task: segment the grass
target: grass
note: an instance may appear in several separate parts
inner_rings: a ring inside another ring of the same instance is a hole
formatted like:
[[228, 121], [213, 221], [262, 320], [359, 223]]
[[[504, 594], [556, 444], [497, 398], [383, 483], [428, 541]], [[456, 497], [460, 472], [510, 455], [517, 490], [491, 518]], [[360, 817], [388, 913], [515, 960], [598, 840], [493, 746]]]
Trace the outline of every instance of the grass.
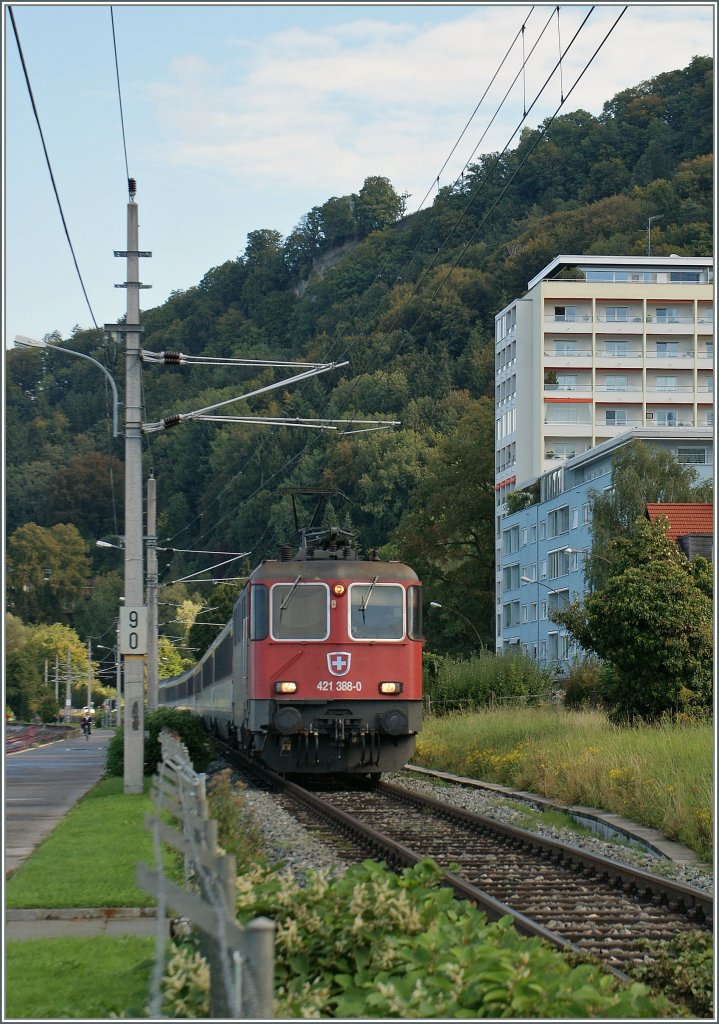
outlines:
[[622, 727], [611, 724], [601, 711], [573, 711], [547, 706], [529, 709], [495, 709], [441, 718], [426, 717], [418, 742], [415, 763], [528, 790], [568, 804], [584, 804], [617, 813], [661, 831], [664, 835], [693, 849], [705, 861], [713, 860], [713, 729], [709, 723], [662, 723], [654, 726]]
[[151, 974], [154, 960], [155, 940], [151, 938], [98, 936], [91, 938], [59, 938], [44, 940], [5, 941], [5, 1020], [30, 1019], [107, 1019], [112, 1017], [139, 1018], [146, 1017]]
[[[144, 814], [151, 812], [153, 806], [147, 793], [148, 782], [142, 795], [123, 794], [123, 779], [111, 778], [103, 780], [79, 801], [34, 852], [7, 881], [5, 893], [6, 908], [125, 907], [154, 906], [155, 900], [136, 885], [135, 874], [137, 860], [154, 864], [153, 838], [144, 826]], [[170, 872], [172, 863], [168, 853], [166, 868]]]
[[[6, 881], [5, 896], [7, 908], [122, 907], [152, 906], [156, 901], [135, 884], [136, 862], [155, 863], [152, 838], [144, 826], [144, 814], [153, 810], [148, 794], [125, 795], [120, 777], [102, 780], [78, 802], [18, 870]], [[60, 938], [29, 940], [6, 940], [5, 979], [6, 1019], [105, 1019], [113, 1017], [145, 1018], [155, 947], [155, 938], [100, 936], [88, 938]], [[173, 860], [168, 851], [164, 867], [171, 875]]]

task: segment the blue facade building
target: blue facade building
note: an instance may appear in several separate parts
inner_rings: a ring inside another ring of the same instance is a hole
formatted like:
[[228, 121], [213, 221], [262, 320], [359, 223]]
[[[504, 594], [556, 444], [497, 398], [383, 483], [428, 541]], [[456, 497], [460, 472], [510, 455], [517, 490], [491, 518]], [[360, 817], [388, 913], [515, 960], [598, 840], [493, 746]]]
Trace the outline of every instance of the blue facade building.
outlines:
[[686, 428], [674, 431], [636, 428], [608, 440], [543, 473], [536, 482], [539, 500], [511, 514], [505, 513], [501, 519], [501, 535], [498, 539], [497, 596], [499, 602], [497, 650], [519, 649], [560, 672], [566, 670], [583, 653], [573, 646], [569, 634], [551, 620], [552, 609], [582, 597], [585, 591], [584, 562], [592, 541], [590, 512], [592, 492], [601, 493], [611, 488], [612, 456], [633, 439], [669, 450], [683, 464], [692, 466], [702, 480], [713, 478], [713, 433], [710, 429]]

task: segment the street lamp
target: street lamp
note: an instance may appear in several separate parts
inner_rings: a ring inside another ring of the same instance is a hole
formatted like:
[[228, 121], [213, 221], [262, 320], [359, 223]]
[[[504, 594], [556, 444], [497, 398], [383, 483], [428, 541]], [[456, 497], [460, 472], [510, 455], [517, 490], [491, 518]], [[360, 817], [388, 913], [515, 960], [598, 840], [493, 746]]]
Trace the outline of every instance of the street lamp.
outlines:
[[648, 231], [647, 252], [647, 256], [651, 256], [651, 226], [652, 222], [659, 219], [663, 219], [663, 215], [653, 215], [648, 218]]
[[23, 336], [15, 335], [14, 344], [21, 348], [37, 348], [48, 349], [52, 351], [59, 351], [85, 359], [93, 363], [104, 373], [110, 384], [113, 395], [113, 436], [118, 437], [118, 408], [119, 404], [117, 388], [114, 379], [106, 368], [97, 360], [83, 353], [39, 340]]
[[[451, 611], [458, 615], [465, 620], [475, 633], [481, 649], [484, 650], [484, 644], [478, 631], [469, 618], [463, 613], [457, 609], [451, 606], [447, 606], [447, 610]], [[443, 606], [441, 603], [434, 601], [430, 601], [429, 606], [433, 608], [443, 609]]]
[[[534, 584], [545, 588], [550, 595], [562, 596], [566, 606], [569, 607], [570, 603], [563, 590], [552, 587], [542, 581], [525, 576], [521, 576], [520, 579], [522, 583]], [[539, 661], [540, 639], [540, 616], [538, 607], [537, 614], [537, 661]], [[568, 552], [572, 549], [563, 549]]]

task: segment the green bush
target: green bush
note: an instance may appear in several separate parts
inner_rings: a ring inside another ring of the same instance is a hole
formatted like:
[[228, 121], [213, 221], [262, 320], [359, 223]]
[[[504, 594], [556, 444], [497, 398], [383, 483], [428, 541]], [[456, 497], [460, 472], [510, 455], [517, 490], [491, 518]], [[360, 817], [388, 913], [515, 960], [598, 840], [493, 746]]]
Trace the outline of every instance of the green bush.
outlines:
[[564, 689], [564, 705], [569, 708], [598, 707], [602, 705], [602, 665], [596, 658], [588, 657], [570, 668], [563, 681]]
[[502, 702], [534, 696], [544, 696], [555, 687], [550, 670], [538, 665], [535, 660], [521, 652], [515, 652], [498, 655], [485, 651], [477, 657], [463, 661], [433, 655], [430, 662], [425, 658], [424, 685], [425, 696], [429, 697], [433, 711], [439, 713], [489, 705], [496, 701]]
[[[159, 737], [161, 730], [165, 728], [175, 733], [186, 746], [196, 772], [203, 772], [216, 755], [215, 744], [205, 730], [202, 719], [188, 711], [171, 708], [163, 708], [145, 715], [144, 774], [153, 776], [162, 757]], [[105, 774], [109, 776], [124, 774], [124, 728], [119, 728], [110, 742], [106, 759]]]
[[[514, 929], [508, 916], [492, 924], [472, 903], [456, 901], [448, 888], [439, 885], [440, 873], [433, 861], [425, 861], [396, 875], [372, 860], [350, 867], [340, 879], [330, 880], [327, 872], [309, 872], [301, 884], [286, 873], [257, 868], [238, 878], [238, 918], [243, 925], [261, 914], [275, 920], [275, 1015], [276, 1019], [316, 1018], [349, 1019], [560, 1018], [629, 1019], [667, 1015], [669, 1004], [662, 996], [652, 997], [644, 984], [623, 985], [594, 965], [571, 966], [558, 951], [538, 939], [526, 939]], [[206, 1016], [207, 1004], [194, 948], [188, 946], [186, 958], [179, 949], [167, 970], [164, 989], [169, 1004], [163, 1008], [169, 1017], [178, 1016], [175, 993], [181, 997], [185, 1011], [192, 1003], [192, 1015]]]
[[713, 1013], [713, 983], [714, 979], [713, 938], [711, 932], [693, 931], [679, 935], [658, 947], [647, 941], [646, 945], [652, 958], [651, 963], [638, 965], [637, 976], [657, 990], [671, 990], [675, 997], [682, 1000], [693, 1016], [710, 1019]]

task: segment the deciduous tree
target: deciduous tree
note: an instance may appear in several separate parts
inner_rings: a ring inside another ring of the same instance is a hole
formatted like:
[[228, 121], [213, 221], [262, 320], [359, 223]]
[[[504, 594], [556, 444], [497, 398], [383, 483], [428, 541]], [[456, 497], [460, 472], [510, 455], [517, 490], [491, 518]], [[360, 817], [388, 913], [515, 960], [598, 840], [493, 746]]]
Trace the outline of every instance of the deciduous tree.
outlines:
[[605, 584], [568, 608], [552, 611], [552, 620], [565, 626], [584, 650], [596, 653], [605, 663], [602, 691], [616, 718], [624, 720], [637, 716], [649, 720], [688, 709], [710, 708], [712, 697], [712, 601], [697, 582], [692, 566], [675, 544], [667, 538], [668, 519], [652, 523], [641, 517], [636, 522], [633, 536], [617, 538], [609, 547], [611, 562]]

